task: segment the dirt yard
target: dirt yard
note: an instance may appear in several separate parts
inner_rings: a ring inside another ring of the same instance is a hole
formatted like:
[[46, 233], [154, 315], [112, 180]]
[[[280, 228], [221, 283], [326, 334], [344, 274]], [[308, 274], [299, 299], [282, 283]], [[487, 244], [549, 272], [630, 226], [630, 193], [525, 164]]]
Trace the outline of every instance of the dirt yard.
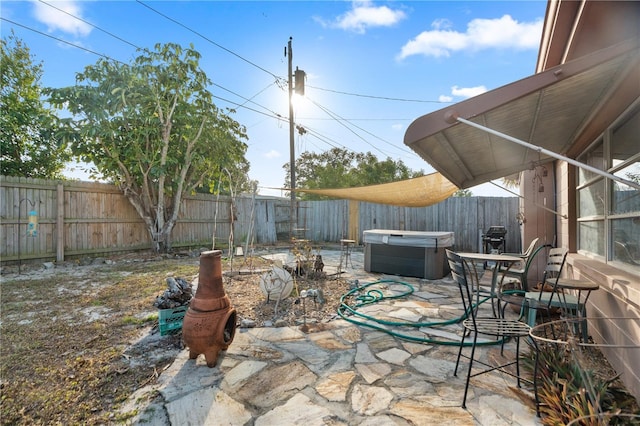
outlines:
[[[2, 425], [99, 424], [126, 422], [117, 410], [135, 390], [153, 382], [183, 348], [180, 333], [161, 336], [158, 326], [158, 311], [153, 305], [155, 298], [166, 291], [166, 277], [183, 278], [191, 282], [197, 278], [199, 265], [198, 252], [159, 257], [149, 253], [136, 253], [108, 258], [84, 259], [59, 265], [47, 264], [22, 265], [20, 275], [17, 266], [3, 267], [1, 280], [0, 421]], [[236, 257], [231, 265], [226, 259], [223, 264], [225, 290], [238, 314], [238, 321], [246, 320], [258, 326], [300, 325], [306, 322], [323, 321], [335, 317], [339, 299], [348, 289], [348, 282], [319, 274], [313, 279], [296, 278], [293, 296], [280, 302], [277, 311], [275, 301], [267, 301], [259, 285], [260, 276], [271, 267], [270, 262], [257, 257], [248, 259]], [[326, 301], [322, 305], [307, 298], [303, 304], [296, 292], [311, 288], [322, 289]]]

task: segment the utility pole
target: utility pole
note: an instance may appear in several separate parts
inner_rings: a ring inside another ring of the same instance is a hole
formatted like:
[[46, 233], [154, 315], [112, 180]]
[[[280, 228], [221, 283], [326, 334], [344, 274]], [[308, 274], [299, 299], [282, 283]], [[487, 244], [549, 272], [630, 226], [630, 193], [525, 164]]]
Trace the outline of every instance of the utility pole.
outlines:
[[292, 69], [292, 37], [290, 37], [288, 43], [288, 48], [286, 53], [288, 57], [288, 94], [289, 116], [290, 158], [290, 239], [294, 238], [294, 231], [297, 225], [296, 197], [295, 190], [295, 156], [294, 133], [294, 115], [292, 99], [293, 94]]
[[[292, 36], [290, 38], [284, 55], [288, 57], [288, 81], [289, 125], [290, 149], [290, 195], [291, 199], [290, 232], [290, 238], [293, 239], [297, 225], [297, 208], [295, 190], [296, 186], [295, 173], [296, 175], [295, 158], [294, 131], [295, 127], [292, 97], [294, 92], [300, 96], [304, 96], [305, 90], [305, 81], [306, 73], [296, 67], [295, 74], [295, 87], [294, 89], [293, 79], [294, 75], [293, 70]], [[303, 128], [298, 127], [301, 135], [306, 132]]]

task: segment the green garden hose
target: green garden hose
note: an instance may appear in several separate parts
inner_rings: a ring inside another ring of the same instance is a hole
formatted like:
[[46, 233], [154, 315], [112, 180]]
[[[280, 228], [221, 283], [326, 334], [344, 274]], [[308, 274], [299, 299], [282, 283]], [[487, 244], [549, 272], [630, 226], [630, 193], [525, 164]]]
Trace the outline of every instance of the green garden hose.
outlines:
[[[358, 312], [358, 309], [368, 305], [378, 303], [386, 299], [396, 299], [405, 297], [410, 295], [414, 292], [414, 288], [411, 284], [401, 281], [390, 279], [384, 279], [361, 285], [352, 289], [341, 296], [340, 303], [337, 312], [340, 317], [349, 322], [384, 332], [399, 338], [420, 343], [424, 343], [453, 346], [460, 346], [460, 342], [436, 340], [431, 338], [411, 336], [397, 331], [391, 330], [382, 326], [412, 327], [416, 328], [423, 327], [436, 327], [459, 323], [468, 317], [469, 313], [467, 310], [462, 316], [449, 320], [430, 322], [414, 322], [396, 321], [380, 319]], [[384, 283], [391, 283], [405, 286], [408, 290], [391, 296], [385, 296], [381, 290], [377, 289], [366, 290], [368, 287]], [[493, 341], [477, 342], [475, 346], [480, 346], [502, 344], [505, 339], [500, 339]], [[353, 306], [349, 305], [346, 300], [353, 297], [356, 302]], [[490, 300], [490, 296], [478, 301], [478, 305]], [[471, 346], [470, 342], [462, 344], [465, 346]], [[362, 321], [356, 318], [362, 318]]]

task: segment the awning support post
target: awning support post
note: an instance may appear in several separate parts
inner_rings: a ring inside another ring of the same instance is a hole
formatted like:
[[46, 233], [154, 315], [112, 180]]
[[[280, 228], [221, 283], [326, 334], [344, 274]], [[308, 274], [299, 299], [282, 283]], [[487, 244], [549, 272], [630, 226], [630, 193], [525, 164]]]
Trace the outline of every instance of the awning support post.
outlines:
[[508, 135], [460, 117], [454, 117], [457, 121], [487, 132], [505, 139], [535, 151], [566, 162], [583, 169], [631, 187], [640, 190], [640, 185], [636, 183], [619, 177], [605, 171], [599, 169], [546, 149]]

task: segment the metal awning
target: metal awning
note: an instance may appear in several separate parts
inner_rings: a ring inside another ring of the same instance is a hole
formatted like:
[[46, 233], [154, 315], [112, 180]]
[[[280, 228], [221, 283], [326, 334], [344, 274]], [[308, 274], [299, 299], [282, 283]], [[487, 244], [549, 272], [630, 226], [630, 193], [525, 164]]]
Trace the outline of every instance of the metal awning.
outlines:
[[[638, 74], [637, 96], [640, 96], [640, 46], [638, 40], [630, 40], [572, 61], [423, 116], [412, 122], [405, 134], [404, 143], [418, 154], [459, 188], [467, 188], [516, 173], [558, 158], [555, 154], [564, 154], [587, 124], [596, 118], [599, 110], [610, 97], [618, 82], [632, 73]], [[526, 141], [526, 147], [502, 136], [507, 134], [516, 141]], [[603, 130], [609, 123], [602, 123]]]

